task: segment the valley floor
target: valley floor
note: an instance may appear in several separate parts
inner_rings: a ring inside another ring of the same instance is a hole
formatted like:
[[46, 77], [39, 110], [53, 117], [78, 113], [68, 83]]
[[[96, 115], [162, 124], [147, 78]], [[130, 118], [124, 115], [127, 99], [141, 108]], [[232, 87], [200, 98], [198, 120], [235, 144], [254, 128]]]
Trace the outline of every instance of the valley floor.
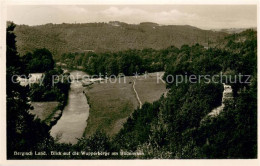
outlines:
[[[154, 72], [146, 76], [132, 77], [134, 76], [125, 77], [125, 82], [123, 77], [119, 82], [119, 78], [111, 80], [106, 82], [100, 83], [97, 82], [85, 88], [85, 93], [88, 99], [90, 107], [90, 112], [89, 117], [87, 122], [87, 126], [84, 133], [84, 136], [90, 136], [98, 130], [102, 130], [103, 131], [110, 136], [112, 136], [117, 133], [122, 128], [124, 123], [134, 110], [140, 107], [140, 103], [151, 102], [158, 100], [166, 91], [166, 85], [162, 82], [157, 82], [157, 76]], [[138, 96], [139, 98], [140, 101], [138, 101]], [[134, 90], [135, 87], [136, 93]]]

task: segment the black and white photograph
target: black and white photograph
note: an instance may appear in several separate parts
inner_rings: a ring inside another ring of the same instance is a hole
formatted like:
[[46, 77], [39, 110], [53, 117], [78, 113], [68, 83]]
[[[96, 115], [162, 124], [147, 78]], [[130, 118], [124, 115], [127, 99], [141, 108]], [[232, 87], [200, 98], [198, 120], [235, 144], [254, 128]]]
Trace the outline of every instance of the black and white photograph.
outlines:
[[5, 130], [5, 135], [1, 135], [1, 140], [5, 140], [6, 161], [19, 160], [135, 160], [147, 161], [151, 159], [175, 161], [187, 159], [206, 160], [229, 159], [233, 160], [240, 159], [258, 160], [257, 84], [257, 24], [258, 0], [250, 4], [242, 4], [235, 1], [231, 4], [130, 4], [60, 4], [18, 4], [6, 2], [5, 11], [6, 19], [3, 23], [4, 43], [1, 48], [5, 71], [1, 73], [1, 79], [4, 79], [5, 88], [0, 92], [4, 99], [0, 103], [7, 106], [0, 110], [6, 114], [0, 119], [6, 123], [0, 128]]

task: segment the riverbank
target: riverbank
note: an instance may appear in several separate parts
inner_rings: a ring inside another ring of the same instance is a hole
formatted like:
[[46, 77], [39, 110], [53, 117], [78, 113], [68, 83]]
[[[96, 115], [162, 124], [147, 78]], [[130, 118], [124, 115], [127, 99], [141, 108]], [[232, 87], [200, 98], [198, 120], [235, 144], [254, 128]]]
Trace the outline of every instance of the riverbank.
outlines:
[[65, 106], [66, 101], [59, 102], [57, 101], [52, 101], [48, 102], [32, 102], [31, 105], [33, 108], [33, 110], [28, 111], [32, 114], [36, 116], [35, 117], [39, 119], [47, 125], [51, 129], [52, 126], [55, 125], [62, 115], [63, 109]]
[[[34, 115], [43, 122], [51, 129], [52, 126], [55, 125], [62, 115], [63, 110], [67, 103], [68, 97], [68, 92], [70, 88], [70, 83], [66, 81], [67, 82], [58, 82], [59, 84], [60, 92], [58, 95], [58, 99], [57, 97], [55, 101], [43, 101], [31, 102], [31, 107], [32, 105], [33, 109], [28, 111]], [[65, 72], [59, 76], [62, 78], [64, 78], [64, 80], [68, 80], [68, 73]], [[49, 93], [49, 91], [45, 91], [45, 93]]]
[[110, 136], [116, 133], [122, 128], [123, 124], [134, 109], [136, 109], [139, 105], [136, 99], [135, 93], [132, 89], [132, 79], [126, 77], [126, 83], [122, 83], [117, 82], [113, 83], [99, 83], [97, 82], [85, 88], [85, 93], [88, 99], [90, 107], [90, 115], [87, 122], [88, 124], [85, 130], [84, 135], [86, 137], [93, 135], [97, 130], [102, 130]]
[[63, 101], [59, 102], [57, 106], [52, 112], [44, 121], [49, 127], [50, 125], [50, 128], [56, 124], [61, 117], [65, 106], [66, 106], [68, 98], [68, 96], [67, 94]]
[[54, 101], [50, 102], [31, 102], [31, 106], [35, 109], [29, 111], [31, 114], [35, 115], [36, 118], [38, 118], [44, 122], [49, 126], [50, 126], [51, 119], [53, 114], [56, 113], [56, 108], [58, 107], [59, 103], [60, 102]]

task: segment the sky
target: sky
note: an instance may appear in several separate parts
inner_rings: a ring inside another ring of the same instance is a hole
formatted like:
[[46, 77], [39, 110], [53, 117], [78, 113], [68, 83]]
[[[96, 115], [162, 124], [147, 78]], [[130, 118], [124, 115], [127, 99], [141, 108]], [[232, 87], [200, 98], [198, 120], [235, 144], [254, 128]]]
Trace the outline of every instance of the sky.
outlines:
[[120, 21], [133, 24], [138, 24], [141, 22], [153, 22], [165, 25], [189, 25], [204, 29], [240, 28], [249, 28], [257, 26], [257, 9], [256, 5], [39, 5], [35, 6], [31, 5], [9, 5], [7, 8], [7, 20], [12, 21], [17, 24], [38, 25], [50, 23], [54, 23], [58, 24], [63, 23], [78, 23], [99, 22]]

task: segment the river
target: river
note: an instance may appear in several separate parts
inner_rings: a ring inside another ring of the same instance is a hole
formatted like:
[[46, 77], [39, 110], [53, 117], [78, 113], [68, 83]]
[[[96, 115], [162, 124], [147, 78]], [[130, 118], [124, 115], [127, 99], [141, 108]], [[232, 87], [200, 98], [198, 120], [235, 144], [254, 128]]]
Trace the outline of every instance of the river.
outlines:
[[[70, 143], [74, 144], [77, 142], [77, 138], [81, 138], [85, 129], [87, 125], [86, 121], [89, 115], [89, 106], [87, 102], [87, 100], [83, 92], [84, 88], [82, 85], [81, 81], [78, 81], [82, 76], [87, 75], [87, 74], [81, 71], [73, 71], [70, 73], [71, 77], [70, 78], [74, 80], [71, 82], [70, 89], [68, 99], [68, 103], [66, 107], [64, 108], [62, 116], [58, 121], [56, 125], [53, 126], [50, 132], [51, 136], [59, 138], [57, 142], [64, 143]], [[77, 79], [73, 79], [73, 78], [77, 78]]]

